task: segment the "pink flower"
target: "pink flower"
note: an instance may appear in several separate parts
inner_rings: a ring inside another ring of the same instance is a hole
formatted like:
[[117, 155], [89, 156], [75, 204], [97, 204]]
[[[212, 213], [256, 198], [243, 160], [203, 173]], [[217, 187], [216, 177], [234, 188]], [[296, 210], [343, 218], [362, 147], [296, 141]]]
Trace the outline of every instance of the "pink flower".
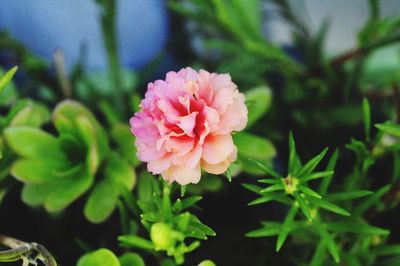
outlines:
[[201, 169], [213, 174], [220, 174], [226, 171], [229, 165], [237, 159], [237, 149], [233, 142], [231, 135], [232, 131], [240, 131], [246, 126], [248, 113], [245, 103], [244, 95], [238, 91], [237, 86], [232, 82], [229, 74], [222, 74], [210, 73], [204, 70], [197, 72], [188, 66], [178, 72], [168, 72], [165, 80], [158, 80], [148, 84], [148, 89], [140, 105], [141, 109], [130, 121], [132, 133], [136, 136], [136, 143], [139, 159], [147, 163], [148, 170], [154, 174], [161, 174], [164, 179], [170, 182], [175, 181], [182, 185], [199, 182], [201, 175]]

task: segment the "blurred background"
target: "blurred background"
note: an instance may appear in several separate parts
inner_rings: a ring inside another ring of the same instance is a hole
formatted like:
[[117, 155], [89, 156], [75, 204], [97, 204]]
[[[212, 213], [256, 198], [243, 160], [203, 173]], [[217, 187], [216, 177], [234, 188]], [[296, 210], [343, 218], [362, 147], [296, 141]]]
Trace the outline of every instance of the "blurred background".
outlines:
[[[399, 119], [400, 111], [398, 84], [400, 77], [400, 1], [339, 0], [335, 1], [302, 0], [298, 1], [263, 0], [235, 1], [190, 0], [176, 1], [152, 0], [117, 0], [113, 6], [104, 1], [19, 0], [0, 2], [0, 66], [4, 69], [19, 65], [14, 88], [2, 94], [0, 111], [5, 112], [7, 106], [18, 97], [32, 97], [52, 108], [61, 100], [67, 98], [78, 99], [93, 110], [104, 124], [110, 116], [127, 123], [150, 81], [164, 77], [166, 72], [188, 66], [219, 72], [228, 72], [243, 93], [258, 88], [257, 93], [250, 97], [263, 99], [256, 108], [260, 111], [246, 129], [252, 140], [259, 139], [264, 150], [257, 152], [257, 142], [239, 155], [243, 157], [255, 157], [268, 162], [273, 161], [277, 169], [284, 169], [287, 156], [287, 135], [290, 129], [295, 132], [300, 151], [308, 158], [325, 146], [342, 147], [353, 137], [360, 137], [363, 133], [361, 99], [367, 97], [375, 111], [371, 120], [377, 121], [389, 118]], [[194, 265], [203, 259], [212, 259], [219, 265], [297, 265], [287, 254], [301, 250], [298, 246], [275, 254], [265, 251], [274, 249], [274, 239], [251, 239], [244, 237], [245, 233], [257, 227], [259, 219], [283, 219], [282, 208], [277, 205], [269, 208], [247, 206], [253, 195], [241, 187], [240, 182], [234, 182], [228, 185], [224, 179], [211, 176], [204, 179], [195, 193], [205, 193], [200, 218], [217, 232], [217, 236], [209, 240], [187, 258], [187, 265]], [[21, 184], [14, 184], [0, 206], [0, 232], [19, 238], [44, 244], [66, 265], [73, 265], [88, 246], [118, 248], [116, 236], [120, 230], [117, 213], [101, 225], [90, 224], [81, 214], [82, 198], [75, 202], [64, 213], [48, 215], [42, 208], [30, 208], [20, 201]], [[240, 180], [250, 180], [261, 173], [242, 163]], [[390, 220], [383, 216], [375, 223], [392, 227], [400, 221], [396, 213]], [[345, 163], [340, 163], [339, 172], [348, 173], [350, 166]], [[343, 162], [354, 160], [348, 151], [344, 153]], [[384, 169], [386, 164], [382, 163], [378, 169]], [[393, 235], [400, 235], [398, 227]], [[119, 110], [110, 111], [110, 106]]]

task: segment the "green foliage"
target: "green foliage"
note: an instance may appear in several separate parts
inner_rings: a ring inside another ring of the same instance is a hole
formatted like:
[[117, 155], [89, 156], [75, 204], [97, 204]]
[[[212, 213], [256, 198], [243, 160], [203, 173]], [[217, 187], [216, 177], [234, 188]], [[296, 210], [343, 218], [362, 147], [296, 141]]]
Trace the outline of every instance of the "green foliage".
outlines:
[[[289, 139], [289, 149], [288, 172], [284, 177], [278, 173], [269, 166], [257, 160], [251, 161], [271, 177], [257, 180], [261, 183], [268, 184], [265, 188], [257, 185], [249, 184], [243, 184], [247, 189], [258, 194], [259, 198], [252, 201], [248, 205], [262, 204], [272, 201], [276, 201], [289, 206], [286, 218], [281, 222], [262, 222], [262, 228], [247, 233], [247, 237], [264, 237], [277, 236], [276, 251], [280, 250], [290, 234], [297, 238], [302, 238], [302, 234], [307, 233], [310, 242], [315, 244], [315, 250], [310, 265], [326, 265], [326, 253], [329, 253], [335, 262], [339, 263], [343, 258], [347, 261], [346, 249], [342, 248], [347, 244], [354, 245], [354, 249], [360, 248], [352, 242], [366, 238], [387, 236], [391, 231], [371, 225], [364, 219], [363, 214], [380, 200], [383, 194], [387, 192], [389, 187], [384, 188], [375, 193], [365, 190], [358, 190], [353, 182], [347, 183], [353, 185], [352, 189], [340, 192], [331, 193], [328, 190], [338, 156], [337, 151], [333, 154], [324, 171], [314, 171], [327, 153], [327, 148], [304, 164], [297, 154], [295, 142], [291, 133]], [[320, 181], [319, 190], [314, 189], [318, 180]], [[339, 205], [348, 206], [348, 211]], [[353, 200], [358, 200], [358, 204], [352, 204]], [[337, 216], [332, 220], [332, 213]], [[369, 249], [376, 248], [370, 244]]]
[[4, 74], [0, 79], [0, 95], [1, 95], [3, 91], [10, 82], [12, 79], [17, 70], [17, 67], [13, 67]]
[[171, 200], [171, 195], [173, 187], [162, 180], [158, 180], [146, 172], [142, 172], [139, 177], [138, 184], [138, 204], [141, 210], [141, 222], [145, 228], [149, 231], [151, 241], [136, 235], [125, 235], [118, 238], [122, 246], [127, 247], [158, 251], [164, 251], [169, 256], [174, 257], [175, 263], [179, 265], [184, 263], [184, 254], [194, 250], [200, 245], [200, 241], [194, 240], [189, 244], [187, 244], [187, 239], [194, 239], [205, 240], [210, 236], [215, 236], [215, 232], [203, 223], [193, 214], [186, 210], [194, 205], [202, 198], [199, 196], [178, 197], [173, 203]]
[[238, 161], [239, 165], [243, 171], [253, 174], [263, 174], [260, 170], [251, 163], [249, 163], [248, 158], [256, 159], [268, 165], [276, 154], [276, 150], [272, 143], [268, 140], [264, 138], [245, 132], [240, 132], [233, 135], [234, 142], [238, 149], [238, 154], [239, 158]]
[[248, 115], [248, 119], [247, 128], [251, 127], [254, 123], [258, 121], [268, 111], [271, 106], [272, 98], [272, 93], [270, 88], [266, 86], [260, 86], [250, 90], [245, 93], [246, 101], [249, 114]]
[[[108, 137], [102, 127], [90, 111], [78, 102], [68, 100], [59, 104], [52, 113], [52, 120], [59, 134], [54, 136], [38, 128], [20, 125], [23, 120], [21, 115], [17, 121], [14, 117], [12, 126], [6, 129], [4, 137], [9, 147], [18, 155], [19, 159], [14, 162], [11, 168], [12, 175], [25, 184], [22, 193], [22, 200], [31, 206], [43, 205], [49, 212], [56, 212], [61, 211], [86, 192], [90, 191], [84, 213], [88, 220], [95, 223], [102, 222], [110, 216], [116, 205], [122, 191], [132, 189], [135, 179], [135, 174], [132, 166], [117, 153], [110, 151]], [[95, 182], [95, 178], [100, 178], [99, 182]], [[99, 166], [103, 166], [100, 172]], [[28, 119], [32, 122], [36, 120]]]
[[104, 248], [85, 255], [80, 258], [77, 264], [77, 266], [119, 266], [121, 265], [118, 259], [110, 250]]

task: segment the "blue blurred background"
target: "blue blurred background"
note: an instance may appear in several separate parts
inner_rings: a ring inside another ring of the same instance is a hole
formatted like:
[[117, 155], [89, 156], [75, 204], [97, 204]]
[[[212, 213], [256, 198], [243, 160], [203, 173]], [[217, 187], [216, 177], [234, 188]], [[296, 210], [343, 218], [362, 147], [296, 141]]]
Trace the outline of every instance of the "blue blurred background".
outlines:
[[[106, 56], [103, 44], [100, 23], [100, 10], [93, 0], [70, 0], [66, 1], [58, 0], [42, 0], [38, 1], [24, 0], [17, 1], [2, 1], [0, 11], [0, 30], [7, 30], [17, 40], [24, 44], [35, 55], [51, 60], [54, 52], [58, 49], [63, 52], [67, 68], [70, 70], [79, 59], [82, 54], [84, 57], [87, 70], [102, 70], [106, 68]], [[122, 67], [137, 69], [143, 66], [160, 53], [166, 44], [169, 30], [166, 10], [163, 0], [147, 0], [143, 1], [119, 0], [117, 7], [117, 26], [119, 50]]]

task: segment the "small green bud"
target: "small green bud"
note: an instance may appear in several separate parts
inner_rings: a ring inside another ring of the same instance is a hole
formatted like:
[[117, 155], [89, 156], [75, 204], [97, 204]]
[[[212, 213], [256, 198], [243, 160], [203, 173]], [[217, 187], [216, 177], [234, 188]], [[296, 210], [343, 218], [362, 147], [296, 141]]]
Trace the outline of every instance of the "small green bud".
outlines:
[[296, 190], [297, 192], [297, 187], [299, 183], [298, 179], [289, 175], [285, 178], [283, 180], [284, 188], [286, 193], [289, 194], [293, 194]]
[[213, 261], [209, 260], [205, 260], [203, 261], [199, 264], [197, 265], [200, 266], [216, 266], [216, 265]]
[[167, 250], [175, 245], [175, 239], [174, 232], [170, 226], [164, 223], [159, 222], [152, 225], [150, 232], [150, 236], [153, 243], [157, 251], [158, 250]]

